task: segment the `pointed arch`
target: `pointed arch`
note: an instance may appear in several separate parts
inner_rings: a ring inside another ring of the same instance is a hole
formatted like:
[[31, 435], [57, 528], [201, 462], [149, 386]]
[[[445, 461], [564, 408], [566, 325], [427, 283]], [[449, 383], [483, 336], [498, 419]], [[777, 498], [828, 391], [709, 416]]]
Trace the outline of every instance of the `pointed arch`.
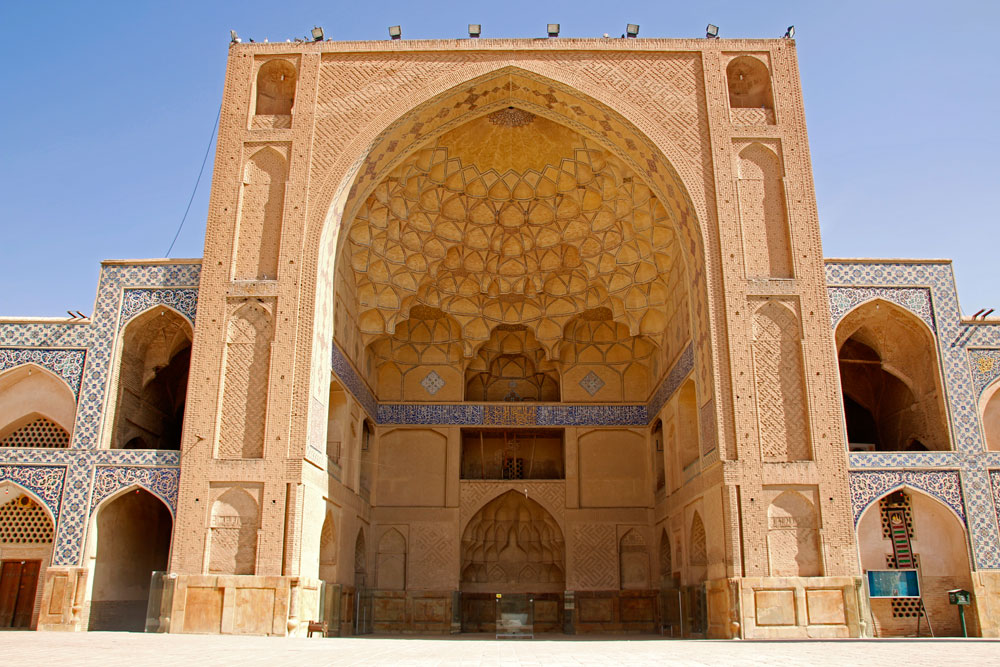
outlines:
[[461, 589], [468, 592], [557, 592], [565, 581], [565, 548], [562, 533], [554, 518], [539, 504], [518, 491], [511, 490], [496, 497], [481, 508], [468, 522], [462, 534], [461, 549]]
[[355, 588], [359, 591], [368, 587], [367, 574], [368, 576], [368, 556], [364, 528], [358, 528], [354, 549], [354, 576]]
[[[49, 370], [32, 363], [17, 366], [0, 373], [0, 447], [34, 446], [51, 447], [68, 447], [73, 432], [77, 405], [74, 393], [65, 380]], [[19, 435], [15, 435], [20, 429], [27, 429]], [[40, 420], [46, 422], [31, 425]]]
[[319, 563], [319, 577], [328, 582], [336, 581], [339, 545], [339, 538], [336, 518], [332, 509], [328, 507], [320, 532]]
[[233, 275], [236, 280], [277, 280], [287, 168], [287, 158], [273, 146], [266, 146], [251, 155], [244, 168], [243, 189], [237, 226], [237, 242]]
[[782, 492], [772, 500], [767, 509], [768, 531], [768, 554], [771, 576], [822, 576], [823, 566], [819, 543], [819, 517], [815, 504], [798, 490], [789, 489]]
[[668, 533], [665, 527], [661, 529], [659, 545], [659, 563], [660, 587], [667, 587], [673, 584], [673, 561], [671, 545]]
[[856, 306], [841, 319], [835, 331], [849, 447], [861, 450], [896, 451], [922, 447], [933, 450], [948, 450], [952, 448], [937, 342], [934, 334], [923, 320], [911, 312], [891, 302], [878, 298]]
[[765, 459], [781, 461], [809, 460], [812, 456], [809, 427], [809, 415], [806, 400], [804, 363], [802, 351], [800, 323], [794, 309], [776, 300], [768, 300], [759, 306], [753, 315], [753, 359], [760, 446]]
[[781, 160], [774, 150], [754, 141], [742, 149], [738, 157], [738, 195], [747, 277], [794, 278], [794, 267]]
[[[856, 529], [862, 571], [893, 569], [909, 565], [918, 568], [921, 584], [921, 593], [925, 600], [947, 600], [947, 591], [956, 588], [972, 589], [971, 563], [969, 539], [965, 524], [948, 504], [928, 493], [907, 484], [902, 484], [882, 494], [872, 502], [861, 516]], [[872, 599], [871, 606], [876, 630], [880, 636], [899, 636], [912, 634], [916, 619], [912, 610], [898, 600]], [[961, 632], [954, 610], [949, 604], [926, 604], [926, 614], [937, 636], [959, 636]], [[970, 635], [977, 635], [978, 625], [975, 615], [969, 615]], [[891, 520], [897, 528], [891, 534], [888, 527]]]
[[379, 541], [376, 571], [377, 578], [376, 587], [380, 590], [405, 590], [406, 586], [407, 562], [407, 540], [397, 528], [391, 528], [382, 535]]
[[258, 502], [246, 489], [236, 486], [227, 489], [213, 502], [210, 519], [210, 548], [208, 569], [210, 573], [227, 574], [254, 574], [256, 570], [258, 532], [260, 520]]
[[[708, 295], [707, 282], [717, 280], [706, 273], [704, 249], [717, 232], [699, 223], [709, 217], [703, 204], [694, 205], [679, 173], [694, 176], [677, 147], [655, 123], [645, 123], [637, 109], [597, 88], [577, 89], [561, 81], [559, 69], [541, 65], [542, 73], [500, 65], [490, 72], [468, 70], [468, 76], [453, 72], [416, 93], [386, 104], [387, 111], [375, 121], [341, 154], [346, 158], [328, 171], [327, 180], [318, 191], [320, 204], [314, 210], [326, 210], [325, 219], [310, 218], [308, 236], [319, 243], [307, 242], [307, 247], [318, 249], [315, 324], [316, 350], [329, 349], [334, 332], [345, 331], [344, 347], [349, 349], [356, 344], [353, 319], [344, 330], [341, 317], [355, 317], [340, 298], [354, 299], [347, 282], [349, 259], [340, 251], [347, 246], [349, 224], [375, 186], [412, 154], [451, 129], [507, 107], [553, 121], [581, 133], [650, 180], [648, 187], [661, 199], [678, 234], [678, 259], [668, 273], [686, 273], [693, 290], [690, 296], [675, 290], [667, 314], [678, 322], [643, 317], [643, 311], [630, 312], [629, 328], [636, 332], [666, 328], [670, 331], [670, 349], [679, 349], [685, 340], [710, 341], [709, 316], [721, 309]], [[712, 363], [709, 344], [697, 346], [699, 374], [707, 381]], [[460, 102], [479, 88], [501, 90], [471, 106]], [[544, 85], [556, 102], [540, 106], [532, 89]], [[325, 361], [313, 366], [313, 382], [325, 380]], [[387, 318], [372, 309], [372, 327], [385, 327]], [[630, 297], [635, 304], [660, 296], [640, 291]], [[392, 296], [396, 302], [406, 303], [398, 293]], [[560, 307], [570, 300], [561, 297]], [[638, 126], [645, 128], [649, 136], [638, 130]], [[529, 85], [521, 87], [522, 76]]]
[[116, 359], [112, 378], [113, 398], [108, 411], [114, 416], [107, 438], [111, 448], [120, 449], [141, 440], [150, 449], [178, 450], [180, 446], [193, 335], [191, 323], [185, 316], [169, 306], [160, 304], [152, 307], [132, 317], [122, 327], [116, 347]]
[[695, 510], [691, 520], [689, 532], [689, 547], [688, 551], [689, 565], [693, 567], [701, 567], [707, 565], [707, 540], [705, 528], [699, 512]]
[[88, 564], [93, 571], [90, 592], [89, 630], [119, 630], [142, 631], [145, 627], [146, 613], [152, 572], [165, 570], [168, 564], [173, 524], [173, 518], [167, 504], [160, 498], [144, 489], [133, 487], [108, 497], [97, 507], [88, 532]]
[[223, 364], [222, 419], [220, 426], [218, 449], [218, 458], [259, 458], [263, 457], [273, 327], [272, 314], [268, 304], [259, 300], [247, 300], [231, 314], [227, 328], [227, 340]]
[[645, 539], [637, 528], [633, 528], [624, 533], [619, 540], [618, 548], [619, 562], [619, 573], [620, 589], [625, 590], [645, 590], [651, 587], [650, 565], [648, 561], [650, 557]]

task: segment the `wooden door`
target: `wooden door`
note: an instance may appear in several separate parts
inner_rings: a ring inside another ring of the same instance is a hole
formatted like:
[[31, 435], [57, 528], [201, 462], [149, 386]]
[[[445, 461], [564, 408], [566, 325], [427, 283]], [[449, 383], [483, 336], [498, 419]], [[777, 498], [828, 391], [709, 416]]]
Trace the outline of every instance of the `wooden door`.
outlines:
[[30, 628], [41, 561], [37, 560], [26, 560], [24, 561], [3, 561], [0, 565], [0, 627]]

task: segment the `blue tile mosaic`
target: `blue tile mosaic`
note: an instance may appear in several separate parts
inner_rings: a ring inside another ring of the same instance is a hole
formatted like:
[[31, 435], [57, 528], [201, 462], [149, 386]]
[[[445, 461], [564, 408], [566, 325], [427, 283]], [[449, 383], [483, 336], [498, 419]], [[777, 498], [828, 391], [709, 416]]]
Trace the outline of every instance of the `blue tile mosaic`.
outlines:
[[98, 505], [107, 498], [125, 489], [140, 487], [159, 497], [167, 505], [172, 515], [176, 515], [176, 507], [180, 472], [180, 468], [144, 468], [128, 466], [100, 466], [95, 469], [90, 508], [90, 515], [94, 512]]
[[33, 364], [50, 371], [64, 380], [72, 391], [75, 398], [79, 400], [80, 391], [86, 354], [86, 350], [78, 349], [0, 348], [0, 372], [8, 370], [26, 364]]
[[165, 305], [184, 315], [193, 324], [195, 319], [198, 292], [197, 288], [143, 289], [128, 288], [123, 291], [122, 307], [119, 322], [119, 328], [123, 327], [132, 317], [157, 305]]
[[53, 565], [78, 565], [81, 561], [90, 511], [102, 499], [119, 490], [118, 484], [136, 484], [159, 496], [174, 512], [179, 474], [180, 452], [98, 449], [107, 380], [111, 372], [113, 350], [122, 326], [133, 316], [160, 303], [173, 308], [193, 322], [197, 305], [197, 290], [201, 266], [197, 263], [108, 264], [102, 265], [95, 311], [88, 322], [0, 322], [0, 371], [32, 362], [64, 378], [77, 395], [77, 412], [70, 449], [0, 449], [0, 479], [9, 479], [38, 495], [57, 518], [52, 560]]
[[57, 524], [60, 518], [60, 503], [66, 468], [58, 466], [26, 465], [0, 465], [0, 482], [9, 481], [29, 491], [39, 498], [50, 512]]
[[[883, 298], [911, 311], [928, 324], [936, 334], [953, 445], [951, 452], [850, 453], [852, 496], [858, 517], [856, 487], [864, 481], [892, 479], [892, 475], [908, 475], [913, 486], [944, 499], [955, 509], [956, 496], [962, 503], [961, 516], [966, 517], [977, 569], [1000, 569], [1000, 544], [994, 498], [994, 486], [988, 478], [987, 466], [1000, 466], [1000, 452], [986, 452], [977, 400], [986, 387], [1000, 376], [1000, 326], [994, 323], [962, 321], [951, 265], [940, 262], [889, 262], [835, 261], [825, 265], [831, 304], [831, 320], [834, 326], [854, 307], [875, 298]], [[946, 495], [942, 487], [932, 488], [929, 482], [920, 487], [914, 480], [940, 479], [941, 467], [955, 468]]]
[[1000, 349], [967, 348], [971, 373], [973, 378], [975, 395], [978, 401], [984, 389], [1000, 377]]
[[894, 490], [907, 486], [926, 493], [944, 502], [965, 522], [965, 509], [962, 499], [961, 485], [958, 471], [924, 471], [906, 470], [902, 471], [872, 470], [870, 471], [851, 471], [849, 475], [854, 523], [857, 524], [864, 510], [876, 500]]

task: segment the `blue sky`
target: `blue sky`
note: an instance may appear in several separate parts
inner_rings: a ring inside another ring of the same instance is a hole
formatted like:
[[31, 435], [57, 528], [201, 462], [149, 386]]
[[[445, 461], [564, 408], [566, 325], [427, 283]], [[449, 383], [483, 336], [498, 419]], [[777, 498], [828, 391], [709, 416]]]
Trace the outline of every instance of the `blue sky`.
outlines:
[[[640, 23], [642, 37], [701, 37], [708, 22], [720, 25], [722, 37], [777, 37], [795, 23], [825, 257], [952, 257], [964, 312], [1000, 305], [997, 286], [995, 235], [1000, 175], [997, 128], [1000, 106], [992, 33], [1000, 16], [1000, 3], [870, 0], [866, 2], [554, 2], [513, 0], [503, 3], [433, 2], [178, 2], [1, 3], [0, 16], [7, 66], [5, 94], [0, 97], [0, 127], [4, 127], [0, 167], [0, 315], [57, 316], [70, 309], [92, 312], [100, 259], [163, 257], [188, 202], [221, 98], [230, 27], [247, 39], [278, 41], [305, 35], [318, 23], [332, 39], [385, 39], [390, 24], [401, 24], [406, 38], [462, 37], [469, 22], [483, 23], [483, 37], [540, 37], [547, 22], [560, 22], [563, 36], [595, 37], [623, 32], [626, 23]], [[201, 257], [213, 151], [191, 210], [171, 257]]]

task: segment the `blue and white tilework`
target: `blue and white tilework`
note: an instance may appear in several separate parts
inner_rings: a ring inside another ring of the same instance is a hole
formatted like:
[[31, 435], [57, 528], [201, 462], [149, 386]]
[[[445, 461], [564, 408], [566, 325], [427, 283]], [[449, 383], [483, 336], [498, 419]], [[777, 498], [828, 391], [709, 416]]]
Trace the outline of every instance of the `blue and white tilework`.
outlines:
[[981, 396], [984, 389], [1000, 378], [1000, 349], [968, 348], [970, 369], [974, 382], [975, 393], [977, 400]]
[[[180, 452], [97, 449], [116, 339], [124, 325], [134, 316], [159, 304], [170, 306], [193, 322], [196, 313], [200, 263], [103, 264], [95, 309], [89, 321], [41, 322], [0, 322], [0, 371], [30, 362], [49, 369], [67, 381], [77, 396], [77, 412], [71, 445], [68, 449], [0, 448], [0, 479], [9, 479], [38, 495], [57, 518], [53, 565], [78, 565], [81, 561], [90, 511], [107, 495], [97, 498], [117, 480], [129, 480], [157, 495], [175, 511], [180, 459]], [[100, 479], [102, 487], [93, 486]]]
[[0, 465], [0, 482], [9, 481], [29, 491], [40, 499], [58, 524], [60, 514], [60, 503], [66, 468], [57, 466], [19, 465]]
[[26, 364], [33, 364], [50, 371], [64, 380], [72, 391], [78, 401], [83, 374], [86, 351], [81, 349], [0, 348], [0, 372], [4, 371]]
[[374, 395], [364, 380], [358, 375], [353, 366], [335, 342], [332, 346], [332, 370], [346, 388], [359, 402], [366, 411], [370, 417], [376, 418], [378, 411], [378, 405]]
[[[987, 466], [1000, 464], [1000, 453], [985, 451], [978, 407], [979, 396], [986, 386], [1000, 375], [1000, 369], [983, 359], [1000, 359], [1000, 326], [994, 323], [962, 321], [951, 264], [939, 262], [891, 262], [831, 261], [825, 265], [831, 304], [831, 320], [835, 326], [853, 307], [876, 298], [883, 298], [912, 312], [926, 322], [936, 336], [953, 444], [953, 452], [910, 452], [852, 453], [849, 457], [852, 498], [855, 502], [855, 520], [858, 515], [856, 489], [868, 489], [875, 475], [925, 474], [927, 480], [944, 471], [931, 469], [946, 467], [960, 485], [960, 498], [968, 527], [977, 569], [1000, 569], [1000, 538], [993, 496], [994, 488], [987, 476]], [[936, 491], [913, 484], [917, 488], [941, 497], [941, 488]], [[954, 510], [955, 494], [951, 489], [948, 503]]]
[[118, 466], [98, 466], [95, 471], [90, 509], [91, 515], [102, 501], [124, 489], [140, 487], [159, 497], [169, 508], [172, 515], [176, 514], [176, 508], [180, 468], [150, 468]]
[[877, 299], [883, 299], [907, 309], [919, 316], [934, 332], [935, 324], [930, 299], [930, 290], [925, 288], [863, 287], [829, 287], [828, 291], [831, 305], [831, 324], [835, 327], [845, 314], [859, 305]]
[[500, 403], [466, 404], [379, 403], [370, 389], [341, 350], [333, 344], [332, 370], [344, 386], [379, 425], [533, 426], [646, 426], [692, 370], [694, 355], [690, 345], [684, 350], [651, 399], [648, 404], [616, 404], [588, 405]]
[[165, 305], [184, 315], [193, 325], [197, 304], [197, 288], [142, 289], [126, 288], [123, 294], [121, 314], [119, 321], [119, 328], [123, 327], [132, 317], [158, 305]]
[[905, 486], [924, 492], [944, 502], [965, 522], [965, 510], [962, 500], [962, 491], [958, 471], [919, 471], [905, 470], [903, 471], [873, 471], [853, 472], [850, 476], [850, 485], [854, 523], [857, 524], [865, 509], [875, 501], [890, 492]]

